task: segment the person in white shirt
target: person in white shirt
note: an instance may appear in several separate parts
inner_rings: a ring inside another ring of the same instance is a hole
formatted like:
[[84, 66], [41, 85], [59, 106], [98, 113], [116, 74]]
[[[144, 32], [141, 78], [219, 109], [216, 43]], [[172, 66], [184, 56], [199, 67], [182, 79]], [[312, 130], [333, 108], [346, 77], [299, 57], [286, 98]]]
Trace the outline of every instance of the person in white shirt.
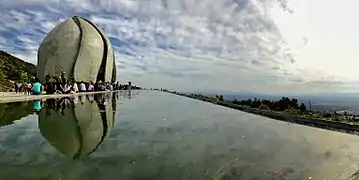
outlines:
[[65, 84], [64, 90], [65, 94], [70, 94], [71, 92], [71, 85], [69, 85]]
[[86, 92], [86, 86], [84, 82], [82, 81], [79, 86], [80, 90], [79, 88], [80, 92]]
[[32, 84], [31, 83], [27, 83], [28, 93], [29, 94], [31, 94], [32, 90], [31, 92], [32, 88]]
[[73, 86], [73, 89], [74, 93], [78, 93], [79, 91], [77, 83], [75, 82]]
[[93, 92], [94, 91], [94, 87], [92, 83], [93, 82], [90, 82], [88, 88], [88, 92]]

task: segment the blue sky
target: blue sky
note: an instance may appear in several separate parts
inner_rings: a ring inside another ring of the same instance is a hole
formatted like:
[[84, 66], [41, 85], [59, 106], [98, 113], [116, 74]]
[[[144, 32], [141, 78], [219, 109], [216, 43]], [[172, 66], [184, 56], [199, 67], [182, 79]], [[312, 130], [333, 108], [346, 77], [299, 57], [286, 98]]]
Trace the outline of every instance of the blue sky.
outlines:
[[87, 18], [102, 28], [110, 39], [116, 53], [116, 63], [118, 70], [118, 79], [122, 82], [131, 81], [135, 84], [147, 87], [164, 87], [184, 91], [201, 91], [205, 89], [220, 91], [243, 91], [273, 93], [289, 92], [296, 93], [340, 92], [355, 92], [359, 89], [358, 76], [359, 34], [359, 28], [355, 18], [359, 16], [359, 0], [346, 0], [342, 2], [331, 0], [324, 1], [318, 0], [195, 0], [104, 0], [100, 2], [95, 0], [3, 0], [0, 5], [1, 16], [0, 21], [0, 48], [29, 62], [37, 63], [37, 48], [48, 32], [57, 24], [75, 15]]

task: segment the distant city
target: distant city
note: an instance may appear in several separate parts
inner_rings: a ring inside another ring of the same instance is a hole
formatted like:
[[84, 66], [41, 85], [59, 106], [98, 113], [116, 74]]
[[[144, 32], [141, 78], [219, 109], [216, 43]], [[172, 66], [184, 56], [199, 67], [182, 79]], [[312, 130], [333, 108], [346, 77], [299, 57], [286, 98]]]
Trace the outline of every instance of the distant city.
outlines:
[[282, 94], [274, 94], [243, 92], [225, 92], [209, 91], [193, 92], [187, 91], [186, 93], [200, 94], [208, 96], [214, 96], [218, 94], [222, 95], [224, 100], [231, 101], [237, 99], [245, 100], [250, 98], [253, 99], [257, 98], [258, 99], [262, 99], [271, 100], [275, 101], [280, 99], [283, 97], [287, 97], [294, 98], [298, 99], [298, 103], [304, 103], [306, 107], [310, 108], [314, 111], [327, 112], [333, 112], [342, 113], [347, 112], [348, 114], [352, 114], [359, 115], [359, 94], [351, 93], [335, 93], [317, 94], [297, 95], [293, 94], [289, 95], [285, 94], [281, 95]]

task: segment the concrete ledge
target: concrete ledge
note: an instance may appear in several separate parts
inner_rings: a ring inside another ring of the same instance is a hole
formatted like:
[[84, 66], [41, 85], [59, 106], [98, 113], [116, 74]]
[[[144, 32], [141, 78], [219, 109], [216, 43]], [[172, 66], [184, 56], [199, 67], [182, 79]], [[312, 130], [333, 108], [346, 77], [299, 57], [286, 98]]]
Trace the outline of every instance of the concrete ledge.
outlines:
[[286, 122], [300, 124], [315, 127], [325, 129], [337, 131], [358, 135], [359, 133], [359, 125], [333, 121], [311, 118], [302, 117], [298, 116], [284, 114], [279, 112], [254, 108], [247, 107], [223, 101], [215, 101], [212, 99], [204, 97], [202, 98], [197, 98], [186, 95], [178, 94], [174, 94], [176, 95], [183, 96], [189, 98], [207, 102], [225, 107], [257, 115], [277, 120]]
[[63, 94], [39, 95], [29, 95], [21, 94], [5, 93], [1, 93], [0, 96], [0, 103], [18, 102], [21, 101], [28, 101], [44, 99], [58, 98], [67, 97], [71, 97], [83, 95], [94, 94], [104, 93], [115, 92], [119, 92], [122, 90], [119, 90], [115, 91], [105, 91], [91, 92], [87, 92], [71, 94]]

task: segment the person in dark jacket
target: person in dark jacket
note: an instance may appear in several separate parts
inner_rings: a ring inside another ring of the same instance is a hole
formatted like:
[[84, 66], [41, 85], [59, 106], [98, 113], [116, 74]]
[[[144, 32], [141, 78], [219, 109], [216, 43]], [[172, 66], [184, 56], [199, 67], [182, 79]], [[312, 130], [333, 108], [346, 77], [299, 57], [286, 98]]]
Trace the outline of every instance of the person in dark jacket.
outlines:
[[63, 71], [60, 77], [61, 83], [63, 87], [67, 84], [66, 73]]
[[51, 77], [50, 75], [46, 75], [45, 80], [44, 89], [45, 87], [46, 94], [54, 94], [56, 91], [56, 87], [55, 83]]

